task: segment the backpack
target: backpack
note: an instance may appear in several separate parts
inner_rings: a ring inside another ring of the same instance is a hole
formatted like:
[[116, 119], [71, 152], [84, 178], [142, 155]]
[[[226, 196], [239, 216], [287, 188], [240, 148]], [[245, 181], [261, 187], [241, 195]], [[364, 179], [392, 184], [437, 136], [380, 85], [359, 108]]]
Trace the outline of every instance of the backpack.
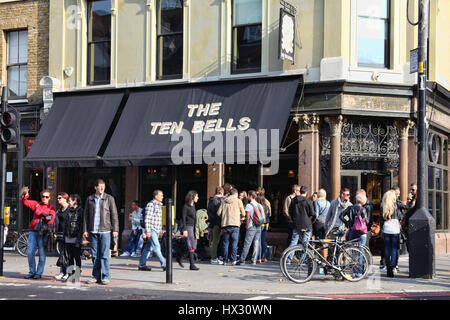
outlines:
[[351, 229], [351, 231], [355, 233], [360, 235], [367, 234], [367, 225], [365, 219], [359, 214], [355, 216], [354, 223]]
[[255, 206], [252, 204], [254, 211], [252, 219], [253, 223], [256, 227], [260, 226], [265, 223], [265, 219], [266, 219], [264, 211], [265, 210], [261, 208], [263, 207], [258, 205], [256, 206]]
[[270, 222], [270, 211], [268, 206], [264, 204], [262, 204], [263, 210], [264, 208], [265, 218], [265, 222], [264, 222], [265, 224]]
[[[147, 208], [142, 208], [142, 218], [140, 220], [140, 225], [144, 230], [146, 226], [145, 225], [146, 209]], [[148, 206], [150, 203], [147, 205]]]

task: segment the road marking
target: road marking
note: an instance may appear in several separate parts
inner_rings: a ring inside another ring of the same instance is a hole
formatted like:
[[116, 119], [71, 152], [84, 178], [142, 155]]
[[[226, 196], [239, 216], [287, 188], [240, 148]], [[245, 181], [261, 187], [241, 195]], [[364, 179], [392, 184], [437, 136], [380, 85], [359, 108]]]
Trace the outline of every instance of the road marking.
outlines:
[[0, 283], [0, 286], [5, 286], [20, 287], [29, 286], [32, 284], [20, 283]]
[[37, 295], [29, 295], [27, 296], [32, 298], [34, 297], [37, 297]]
[[294, 297], [305, 299], [312, 299], [329, 300], [333, 300], [335, 299], [327, 297], [313, 296], [301, 296], [297, 295]]
[[261, 300], [270, 299], [270, 296], [258, 296], [254, 297], [245, 299], [246, 300]]

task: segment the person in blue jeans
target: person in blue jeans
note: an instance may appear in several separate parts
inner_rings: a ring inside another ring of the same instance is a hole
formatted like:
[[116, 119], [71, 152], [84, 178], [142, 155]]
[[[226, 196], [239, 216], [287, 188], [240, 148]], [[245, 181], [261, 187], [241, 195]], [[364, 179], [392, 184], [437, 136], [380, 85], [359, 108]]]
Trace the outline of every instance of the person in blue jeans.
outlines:
[[[27, 246], [27, 252], [29, 267], [29, 274], [24, 278], [29, 279], [41, 279], [44, 270], [46, 259], [46, 254], [44, 246], [44, 238], [46, 234], [43, 230], [45, 229], [45, 225], [50, 226], [54, 224], [55, 218], [55, 209], [50, 203], [50, 190], [44, 189], [40, 194], [41, 198], [41, 202], [30, 200], [28, 200], [29, 196], [29, 188], [25, 186], [22, 191], [22, 201], [23, 205], [31, 209], [33, 213], [33, 217], [30, 225], [30, 229]], [[36, 270], [35, 252], [38, 247], [39, 253], [39, 262]]]
[[[363, 192], [357, 192], [355, 197], [356, 205], [353, 205], [344, 210], [340, 215], [339, 218], [345, 225], [348, 230], [348, 240], [350, 241], [357, 238], [362, 245], [366, 245], [367, 241], [367, 236], [369, 221], [369, 216], [365, 207], [363, 206], [367, 203], [367, 198]], [[364, 270], [363, 271], [361, 267], [354, 270], [355, 276], [360, 277]], [[358, 219], [358, 215], [361, 219], [362, 223], [365, 224], [365, 227], [357, 229], [357, 226], [361, 227], [362, 224], [355, 224], [355, 220]], [[360, 260], [360, 266], [364, 265], [363, 264], [363, 258], [361, 254]]]
[[130, 213], [129, 219], [131, 223], [132, 231], [131, 229], [130, 237], [127, 243], [121, 256], [122, 257], [130, 256], [135, 257], [140, 256], [141, 251], [143, 243], [142, 236], [142, 229], [141, 225], [142, 213], [143, 209], [139, 207], [137, 200], [135, 200], [131, 203], [131, 207], [134, 212]]
[[[300, 195], [293, 198], [289, 207], [289, 214], [293, 221], [294, 227], [292, 234], [292, 239], [289, 247], [296, 245], [297, 244], [301, 235], [302, 241], [302, 245], [306, 248], [307, 244], [311, 238], [312, 232], [312, 221], [315, 217], [315, 214], [313, 204], [311, 200], [307, 198], [308, 187], [304, 186], [300, 186]], [[292, 261], [294, 252], [287, 257], [287, 262], [288, 264]]]
[[83, 239], [89, 239], [91, 246], [92, 259], [93, 265], [92, 278], [87, 280], [87, 284], [99, 283], [104, 285], [108, 285], [111, 279], [110, 270], [110, 257], [111, 231], [114, 238], [118, 237], [119, 228], [118, 213], [114, 198], [105, 192], [105, 182], [101, 179], [97, 179], [94, 188], [96, 192], [87, 198], [85, 207], [83, 223]]
[[397, 203], [397, 197], [394, 190], [389, 190], [383, 195], [380, 212], [381, 222], [380, 226], [381, 228], [384, 246], [384, 254], [387, 271], [387, 276], [393, 278], [394, 276], [394, 270], [398, 255], [398, 248], [401, 228], [400, 223], [402, 216], [402, 212], [400, 207]]
[[140, 271], [151, 271], [151, 267], [146, 265], [146, 262], [152, 250], [155, 253], [161, 264], [163, 271], [167, 270], [166, 269], [166, 260], [161, 252], [161, 247], [159, 241], [159, 235], [162, 229], [162, 203], [164, 196], [162, 190], [155, 190], [153, 193], [153, 200], [148, 203], [145, 209], [145, 239], [146, 239], [142, 253], [140, 259], [138, 269]]
[[241, 223], [244, 223], [245, 212], [242, 200], [238, 198], [238, 191], [234, 188], [230, 190], [230, 194], [221, 204], [217, 213], [221, 220], [221, 227], [223, 260], [225, 267], [228, 263], [229, 242], [231, 237], [231, 244], [232, 248], [231, 255], [231, 265], [237, 265], [237, 255], [239, 236]]

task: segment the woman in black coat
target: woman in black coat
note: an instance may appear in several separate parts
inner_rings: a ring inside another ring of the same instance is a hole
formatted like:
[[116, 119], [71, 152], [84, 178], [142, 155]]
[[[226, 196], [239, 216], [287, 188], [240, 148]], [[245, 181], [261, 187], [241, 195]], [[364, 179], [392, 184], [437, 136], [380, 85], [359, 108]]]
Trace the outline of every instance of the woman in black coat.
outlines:
[[[69, 198], [69, 202], [70, 208], [66, 218], [65, 225], [64, 236], [66, 247], [66, 251], [68, 255], [68, 273], [80, 275], [75, 271], [79, 271], [81, 274], [81, 247], [83, 231], [83, 209], [79, 205], [81, 202], [81, 197], [77, 194], [71, 194]], [[74, 265], [76, 264], [77, 268], [75, 270]]]
[[190, 270], [199, 270], [199, 268], [195, 266], [194, 261], [194, 253], [197, 248], [197, 241], [195, 237], [194, 230], [195, 223], [196, 219], [196, 211], [195, 204], [199, 199], [197, 191], [192, 190], [188, 192], [185, 198], [185, 203], [182, 210], [182, 221], [183, 235], [186, 239], [188, 248], [190, 265]]

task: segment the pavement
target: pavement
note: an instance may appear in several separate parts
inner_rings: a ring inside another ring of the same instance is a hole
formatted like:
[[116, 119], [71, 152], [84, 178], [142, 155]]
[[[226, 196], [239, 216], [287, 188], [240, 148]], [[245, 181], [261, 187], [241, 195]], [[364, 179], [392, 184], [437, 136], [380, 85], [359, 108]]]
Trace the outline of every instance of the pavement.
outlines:
[[[137, 271], [139, 258], [125, 257], [117, 257], [111, 258], [111, 281], [109, 285], [105, 286], [98, 284], [89, 285], [84, 282], [91, 276], [92, 268], [92, 260], [82, 260], [81, 283], [74, 285], [74, 289], [85, 290], [94, 287], [106, 288], [110, 291], [126, 289], [131, 292], [135, 290], [143, 293], [147, 290], [177, 294], [186, 292], [216, 295], [223, 294], [232, 297], [234, 294], [249, 300], [260, 300], [288, 295], [294, 295], [298, 298], [325, 297], [344, 297], [354, 295], [359, 295], [369, 297], [388, 297], [394, 294], [406, 294], [429, 293], [442, 294], [450, 300], [450, 254], [436, 256], [435, 264], [436, 276], [432, 279], [417, 279], [409, 278], [408, 269], [408, 255], [401, 256], [399, 260], [400, 271], [395, 278], [387, 278], [385, 273], [380, 273], [378, 267], [379, 257], [374, 256], [374, 272], [367, 278], [359, 282], [337, 281], [331, 276], [317, 274], [307, 283], [297, 284], [290, 281], [282, 275], [278, 261], [271, 261], [266, 263], [254, 265], [234, 266], [212, 265], [207, 261], [197, 263], [199, 271], [190, 271], [188, 261], [184, 261], [184, 270], [174, 261], [173, 268], [173, 283], [166, 284], [166, 273], [162, 271], [159, 263], [154, 256], [146, 263], [152, 267], [152, 271]], [[59, 267], [56, 266], [57, 256], [48, 256], [43, 277], [39, 280], [27, 280], [23, 278], [28, 272], [28, 265], [27, 258], [21, 256], [14, 252], [5, 252], [5, 259], [3, 275], [0, 279], [0, 292], [7, 295], [6, 291], [7, 287], [32, 285], [63, 287], [71, 286], [53, 278], [59, 273]]]

